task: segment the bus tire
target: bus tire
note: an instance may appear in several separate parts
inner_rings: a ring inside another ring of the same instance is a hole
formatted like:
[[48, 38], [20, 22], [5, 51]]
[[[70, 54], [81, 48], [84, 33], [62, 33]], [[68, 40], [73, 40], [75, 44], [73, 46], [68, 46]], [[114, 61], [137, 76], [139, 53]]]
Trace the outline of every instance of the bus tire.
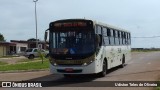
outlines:
[[29, 55], [28, 59], [34, 59], [34, 55], [30, 54], [32, 55]]
[[105, 76], [107, 72], [107, 61], [105, 59], [103, 62], [102, 72], [99, 73], [100, 78], [101, 77], [105, 77]]
[[123, 55], [122, 60], [121, 68], [123, 68], [125, 65], [125, 55]]

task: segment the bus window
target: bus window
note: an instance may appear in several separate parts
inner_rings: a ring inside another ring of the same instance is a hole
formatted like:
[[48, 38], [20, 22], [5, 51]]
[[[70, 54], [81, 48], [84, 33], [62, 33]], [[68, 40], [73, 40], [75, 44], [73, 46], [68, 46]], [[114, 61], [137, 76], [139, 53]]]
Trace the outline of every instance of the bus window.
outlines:
[[111, 37], [113, 37], [113, 30], [111, 28], [110, 31]]
[[103, 33], [104, 45], [110, 45], [109, 38], [109, 36], [107, 34], [108, 31], [107, 28], [103, 28]]
[[105, 28], [103, 28], [103, 33], [102, 31], [103, 35], [103, 36], [107, 36], [107, 29]]
[[111, 36], [110, 31], [109, 27], [108, 29], [107, 27], [107, 36]]
[[98, 34], [100, 38], [99, 47], [102, 46], [102, 35], [100, 34]]
[[120, 30], [119, 33], [119, 44], [122, 45], [122, 38]]
[[115, 37], [115, 30], [113, 30], [113, 37]]
[[120, 31], [117, 31], [118, 37], [119, 45], [121, 45], [120, 40]]
[[128, 33], [128, 43], [130, 46], [131, 42], [130, 33]]
[[118, 31], [115, 30], [115, 45], [119, 45], [119, 40], [118, 35]]
[[127, 38], [126, 37], [127, 33], [125, 31], [124, 34], [124, 44], [127, 44]]
[[114, 45], [116, 45], [115, 36], [115, 30], [113, 30], [113, 35], [114, 41]]
[[110, 45], [109, 39], [111, 38], [107, 37], [104, 37], [104, 45]]
[[97, 26], [97, 32], [95, 33], [99, 34], [102, 34], [102, 27], [101, 26]]
[[125, 43], [124, 32], [121, 32], [122, 36], [122, 43], [124, 46]]
[[110, 40], [110, 44], [113, 45], [114, 45], [114, 40], [113, 31], [114, 30], [110, 29], [110, 35], [111, 33]]
[[120, 37], [119, 32], [118, 30], [117, 32], [117, 37], [119, 38]]
[[128, 46], [128, 33], [126, 33], [126, 43]]
[[115, 36], [117, 39], [118, 35], [118, 31], [115, 31]]

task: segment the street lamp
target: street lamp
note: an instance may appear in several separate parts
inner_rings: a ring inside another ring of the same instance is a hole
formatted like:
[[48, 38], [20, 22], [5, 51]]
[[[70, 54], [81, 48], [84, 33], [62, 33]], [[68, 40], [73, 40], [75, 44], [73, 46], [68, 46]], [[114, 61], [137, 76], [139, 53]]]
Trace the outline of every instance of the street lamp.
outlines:
[[33, 1], [35, 4], [35, 19], [36, 31], [36, 49], [38, 47], [38, 43], [37, 36], [37, 15], [36, 6], [36, 2], [39, 0], [33, 0]]

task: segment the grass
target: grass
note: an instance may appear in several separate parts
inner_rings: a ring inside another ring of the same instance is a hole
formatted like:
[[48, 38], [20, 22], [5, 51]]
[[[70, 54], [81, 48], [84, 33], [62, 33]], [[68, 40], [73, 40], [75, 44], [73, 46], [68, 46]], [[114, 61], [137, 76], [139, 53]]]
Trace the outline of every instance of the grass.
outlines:
[[157, 87], [156, 90], [160, 90], [160, 87]]
[[22, 70], [35, 70], [44, 69], [48, 69], [49, 67], [49, 60], [44, 60], [44, 62], [42, 65], [42, 61], [31, 62], [21, 63], [13, 64], [5, 65], [1, 65], [0, 67], [0, 71], [15, 71], [19, 70], [17, 71]]
[[158, 85], [159, 85], [157, 88], [156, 86], [156, 90], [160, 90], [160, 81], [159, 81]]
[[5, 62], [1, 62], [0, 60], [0, 65], [6, 65], [8, 63]]
[[15, 56], [10, 55], [6, 56], [0, 56], [0, 58], [10, 58], [14, 57], [18, 57], [20, 56]]
[[27, 59], [22, 59], [18, 61], [18, 63], [25, 62], [31, 62], [36, 61], [40, 61], [40, 59], [38, 58], [31, 59], [25, 58]]

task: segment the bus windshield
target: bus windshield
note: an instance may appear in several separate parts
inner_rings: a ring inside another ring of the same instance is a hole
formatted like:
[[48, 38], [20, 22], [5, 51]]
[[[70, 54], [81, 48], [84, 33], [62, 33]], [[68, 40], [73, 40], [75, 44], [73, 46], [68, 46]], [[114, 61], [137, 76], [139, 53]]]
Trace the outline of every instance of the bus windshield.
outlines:
[[53, 54], [84, 54], [93, 53], [95, 49], [94, 40], [94, 35], [93, 31], [87, 30], [72, 31], [66, 30], [68, 31], [57, 31], [53, 32], [52, 30], [51, 35], [50, 43], [51, 53]]

